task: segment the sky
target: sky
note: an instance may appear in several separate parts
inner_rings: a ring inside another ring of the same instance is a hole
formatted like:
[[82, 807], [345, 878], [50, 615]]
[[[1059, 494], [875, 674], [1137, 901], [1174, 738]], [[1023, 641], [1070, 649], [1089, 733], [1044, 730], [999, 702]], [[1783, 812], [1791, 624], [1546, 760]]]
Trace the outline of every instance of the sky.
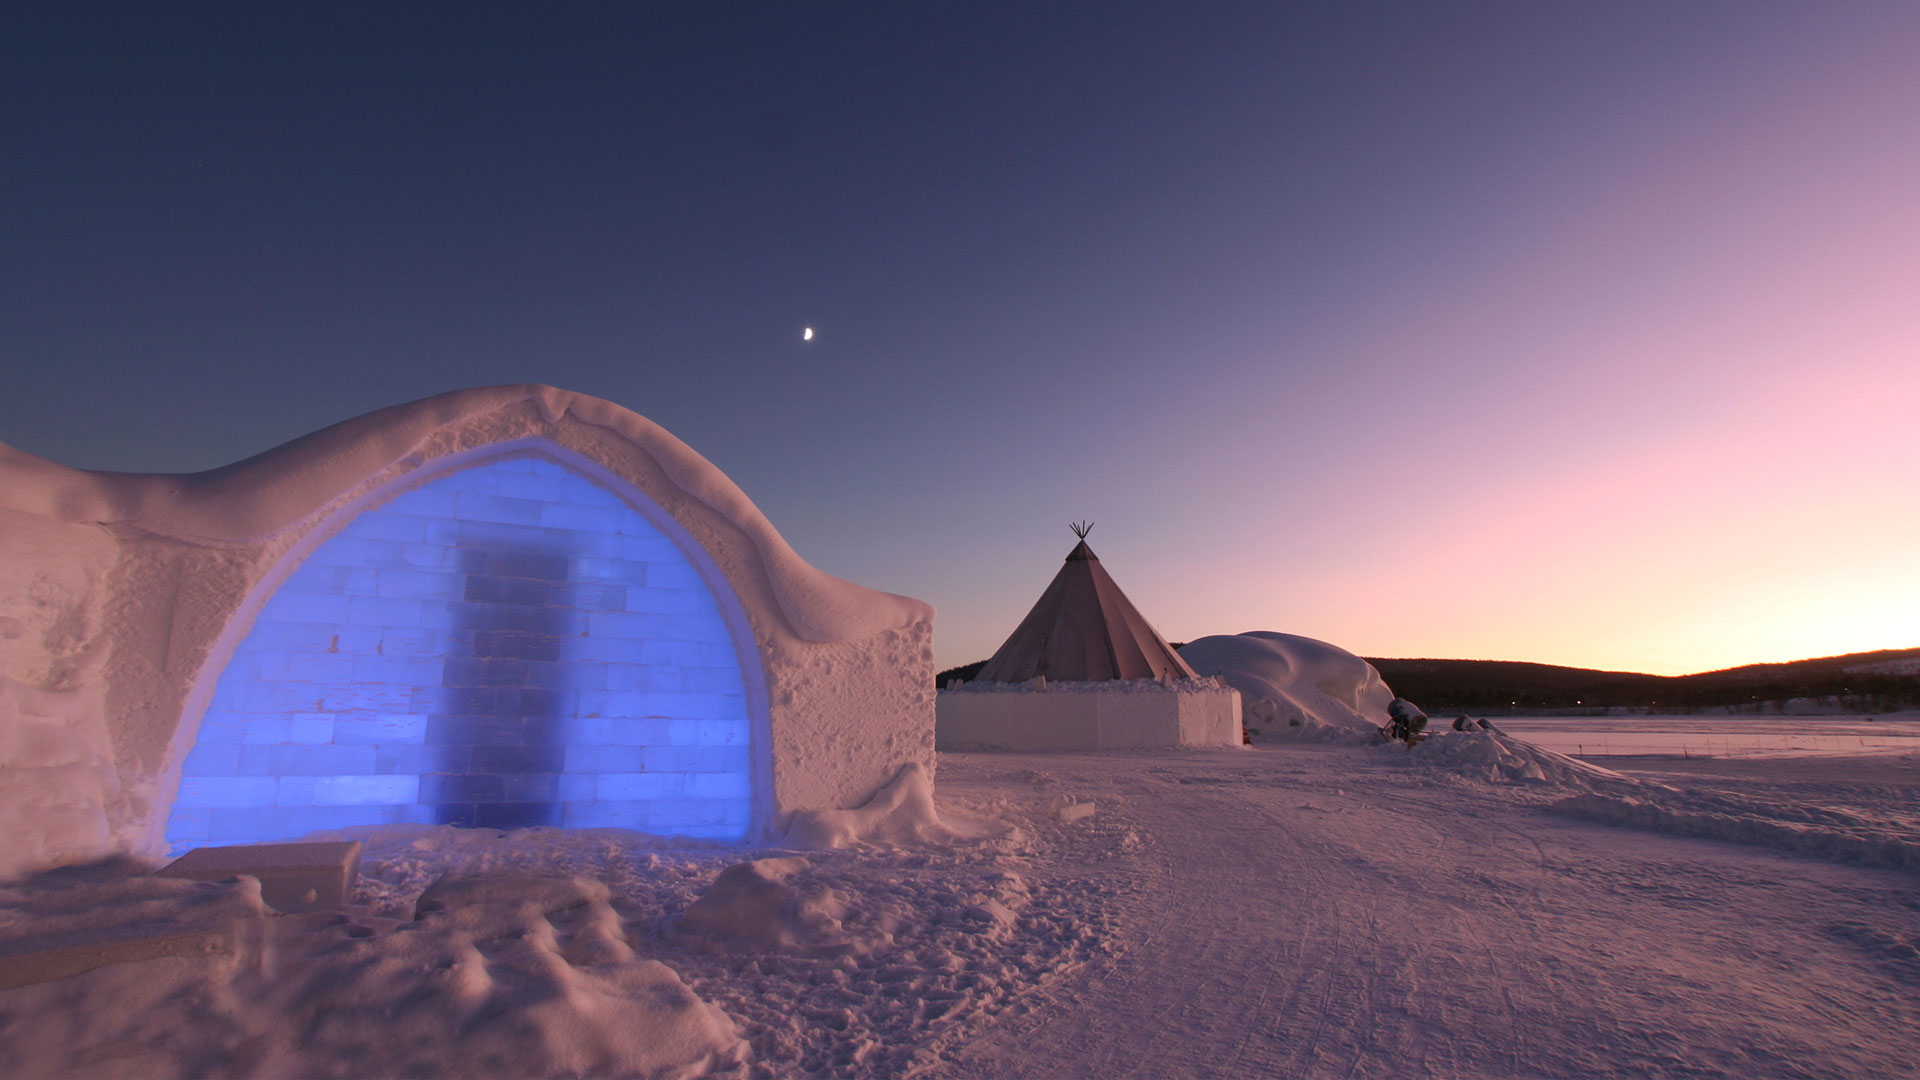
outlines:
[[1670, 674], [1920, 643], [1920, 5], [1703, 3], [1341, 4], [7, 4], [0, 27], [0, 442], [80, 468], [164, 473], [212, 469], [366, 411], [464, 386], [537, 381], [607, 398], [659, 422], [729, 473], [806, 559], [831, 573], [935, 604], [938, 664], [984, 659], [1013, 630], [1075, 542], [1068, 521], [1096, 521], [1089, 543], [1168, 639], [1264, 629], [1306, 634], [1368, 656], [1514, 659]]

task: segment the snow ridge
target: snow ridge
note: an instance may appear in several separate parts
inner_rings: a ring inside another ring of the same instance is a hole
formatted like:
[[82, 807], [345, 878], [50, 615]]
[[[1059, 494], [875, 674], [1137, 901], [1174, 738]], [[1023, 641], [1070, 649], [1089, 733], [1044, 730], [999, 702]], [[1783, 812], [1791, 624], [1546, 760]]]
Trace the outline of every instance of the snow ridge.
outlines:
[[1883, 833], [1863, 823], [1857, 827], [1792, 820], [1797, 815], [1792, 807], [1754, 808], [1743, 814], [1670, 805], [1661, 797], [1637, 797], [1621, 794], [1584, 793], [1555, 802], [1548, 809], [1556, 813], [1611, 825], [1626, 826], [1663, 833], [1763, 846], [1794, 854], [1828, 861], [1920, 873], [1920, 840]]
[[1442, 769], [1474, 781], [1538, 791], [1567, 793], [1544, 806], [1549, 812], [1613, 826], [1766, 847], [1797, 856], [1884, 869], [1920, 872], [1920, 822], [1891, 819], [1858, 810], [1691, 787], [1681, 789], [1624, 775], [1495, 731], [1442, 732], [1409, 749], [1387, 743], [1375, 752], [1410, 765]]

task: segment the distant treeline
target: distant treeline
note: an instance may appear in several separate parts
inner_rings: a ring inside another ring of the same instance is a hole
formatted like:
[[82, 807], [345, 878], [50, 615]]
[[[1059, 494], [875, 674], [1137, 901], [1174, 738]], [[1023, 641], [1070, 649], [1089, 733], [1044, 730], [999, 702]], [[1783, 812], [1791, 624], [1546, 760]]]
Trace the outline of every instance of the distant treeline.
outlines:
[[[1776, 664], [1761, 664], [1683, 676], [1661, 676], [1507, 661], [1367, 658], [1395, 693], [1431, 712], [1455, 710], [1478, 712], [1636, 708], [1681, 712], [1710, 708], [1761, 710], [1795, 699], [1830, 699], [1838, 709], [1868, 713], [1920, 707], [1920, 648], [1854, 654]], [[985, 664], [984, 660], [941, 671], [935, 685], [945, 686], [953, 679], [971, 680]]]
[[1920, 673], [1904, 673], [1920, 666], [1920, 649], [1855, 654], [1777, 664], [1765, 664], [1673, 677], [1500, 661], [1368, 658], [1394, 692], [1429, 710], [1506, 711], [1641, 708], [1684, 712], [1706, 708], [1760, 709], [1795, 699], [1827, 699], [1847, 711], [1878, 712], [1920, 706]]
[[985, 665], [988, 661], [984, 659], [941, 671], [936, 677], [936, 687], [946, 687], [951, 680], [956, 678], [964, 681], [971, 680]]

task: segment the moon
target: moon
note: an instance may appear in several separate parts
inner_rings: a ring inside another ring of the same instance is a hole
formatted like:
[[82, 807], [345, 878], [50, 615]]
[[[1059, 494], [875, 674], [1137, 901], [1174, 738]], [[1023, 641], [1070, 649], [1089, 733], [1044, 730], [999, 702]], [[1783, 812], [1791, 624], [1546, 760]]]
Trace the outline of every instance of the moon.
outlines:
[[803, 328], [802, 337], [802, 341], [811, 341], [814, 337], [814, 331], [812, 327], [808, 326]]

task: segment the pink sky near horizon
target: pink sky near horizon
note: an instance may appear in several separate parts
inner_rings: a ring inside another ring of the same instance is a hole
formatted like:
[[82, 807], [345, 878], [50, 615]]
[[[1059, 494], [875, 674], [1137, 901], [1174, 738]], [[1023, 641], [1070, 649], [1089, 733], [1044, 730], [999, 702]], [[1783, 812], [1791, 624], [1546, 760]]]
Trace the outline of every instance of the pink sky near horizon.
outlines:
[[[1460, 358], [1504, 350], [1517, 364], [1490, 385], [1506, 430], [1429, 413], [1401, 442], [1406, 454], [1375, 457], [1373, 468], [1408, 474], [1391, 499], [1406, 529], [1361, 540], [1344, 561], [1331, 549], [1307, 560], [1312, 572], [1267, 574], [1268, 611], [1243, 599], [1258, 570], [1214, 565], [1205, 572], [1215, 602], [1161, 616], [1173, 627], [1280, 624], [1373, 655], [1502, 658], [1674, 674], [1766, 661], [1920, 645], [1920, 166], [1913, 126], [1884, 139], [1856, 130], [1848, 157], [1819, 156], [1762, 171], [1759, 159], [1778, 160], [1781, 131], [1764, 130], [1652, 164], [1630, 196], [1565, 225], [1553, 247], [1487, 284], [1458, 287], [1431, 313], [1368, 345], [1382, 355]], [[1627, 304], [1575, 303], [1595, 271], [1621, 273], [1648, 252], [1660, 287], [1621, 280]], [[1858, 168], [1851, 176], [1826, 173], [1836, 159]], [[1527, 369], [1528, 355], [1552, 358], [1552, 368]]]
[[[1153, 542], [1137, 544], [1113, 528], [1092, 538], [1123, 586], [1170, 639], [1271, 628], [1321, 638], [1366, 655], [1508, 659], [1668, 674], [1920, 644], [1920, 122], [1920, 75], [1843, 65], [1817, 66], [1706, 130], [1679, 115], [1655, 155], [1622, 164], [1584, 206], [1515, 204], [1513, 221], [1487, 221], [1490, 239], [1468, 273], [1408, 285], [1404, 307], [1342, 342], [1343, 374], [1304, 391], [1326, 415], [1355, 417], [1360, 427], [1267, 463], [1242, 426], [1217, 449], [1245, 460], [1199, 485], [1240, 508], [1232, 535], [1185, 536], [1157, 525]], [[1230, 412], [1243, 425], [1259, 415], [1259, 361], [1251, 349]]]

